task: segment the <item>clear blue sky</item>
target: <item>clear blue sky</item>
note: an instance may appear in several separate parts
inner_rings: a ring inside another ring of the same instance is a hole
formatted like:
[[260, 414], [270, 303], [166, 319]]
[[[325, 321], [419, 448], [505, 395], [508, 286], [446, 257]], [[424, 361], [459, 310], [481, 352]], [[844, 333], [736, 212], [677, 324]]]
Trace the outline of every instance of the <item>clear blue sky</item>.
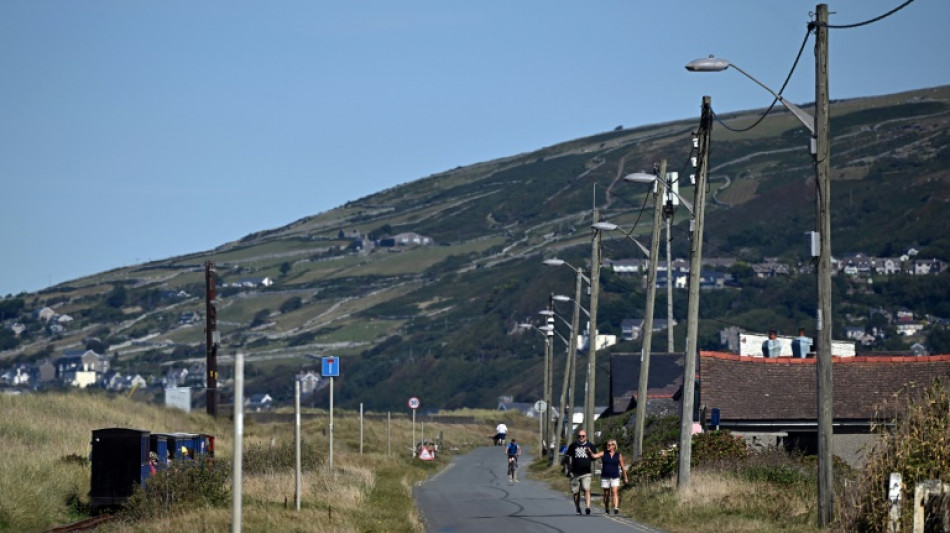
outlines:
[[[689, 74], [683, 64], [711, 53], [730, 60], [776, 89], [780, 87], [804, 38], [816, 2], [743, 0], [479, 1], [258, 1], [3, 0], [0, 4], [0, 251], [0, 295], [34, 290], [109, 269], [209, 249], [253, 232], [277, 227], [386, 188], [458, 166], [520, 153], [598, 132], [698, 116], [702, 95], [710, 95], [718, 112], [766, 107], [770, 95], [737, 73]], [[830, 97], [851, 98], [950, 84], [950, 0], [918, 0], [891, 17], [860, 28], [830, 31]], [[829, 0], [832, 24], [858, 23], [891, 10], [904, 0]], [[785, 96], [797, 104], [814, 101], [813, 36]]]

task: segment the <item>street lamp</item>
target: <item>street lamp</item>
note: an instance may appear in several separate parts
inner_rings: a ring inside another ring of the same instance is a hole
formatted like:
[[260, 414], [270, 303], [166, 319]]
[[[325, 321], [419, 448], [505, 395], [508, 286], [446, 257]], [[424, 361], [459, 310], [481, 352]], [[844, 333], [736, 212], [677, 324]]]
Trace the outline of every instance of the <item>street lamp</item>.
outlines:
[[[576, 381], [576, 367], [577, 341], [579, 330], [579, 315], [582, 309], [590, 319], [590, 313], [582, 308], [580, 302], [583, 281], [585, 277], [581, 268], [577, 268], [560, 259], [553, 258], [543, 261], [546, 266], [566, 266], [574, 271], [576, 275], [574, 303], [574, 308], [571, 325], [571, 336], [568, 345], [567, 361], [563, 380], [561, 398], [561, 411], [558, 421], [556, 433], [559, 440], [563, 429], [563, 420], [566, 416], [570, 421], [572, 433], [573, 427]], [[567, 396], [568, 413], [564, 414], [565, 397]], [[557, 295], [553, 299], [561, 302]], [[556, 461], [550, 467], [556, 468]]]
[[592, 444], [596, 443], [596, 433], [594, 429], [595, 394], [596, 376], [597, 328], [597, 309], [599, 293], [599, 284], [601, 261], [601, 249], [602, 231], [595, 226], [600, 220], [598, 209], [593, 209], [593, 215], [591, 256], [590, 297], [590, 316], [588, 340], [588, 360], [587, 381], [585, 395], [585, 408], [583, 426], [587, 432], [589, 440]]
[[539, 449], [543, 455], [545, 448], [545, 442], [549, 419], [547, 415], [550, 404], [550, 399], [546, 397], [547, 391], [554, 332], [553, 317], [549, 316], [548, 321], [545, 326], [538, 327], [528, 323], [519, 324], [518, 327], [525, 329], [532, 329], [540, 333], [544, 336], [544, 377], [542, 391], [542, 398], [540, 403], [545, 405], [543, 409], [538, 409], [539, 413]]
[[662, 178], [656, 175], [644, 173], [635, 173], [624, 176], [624, 180], [631, 183], [644, 183], [653, 185], [657, 200], [660, 198], [659, 185], [663, 185], [666, 195], [666, 201], [663, 213], [666, 229], [666, 246], [667, 284], [666, 288], [667, 298], [667, 312], [668, 322], [667, 335], [668, 345], [667, 350], [670, 354], [675, 351], [673, 320], [672, 254], [671, 249], [672, 240], [671, 233], [672, 218], [677, 204], [682, 203], [692, 215], [693, 207], [686, 199], [679, 195], [677, 184], [679, 174], [675, 172], [667, 173], [660, 173]]
[[543, 328], [551, 342], [546, 343], [544, 366], [543, 395], [543, 399], [545, 406], [543, 417], [543, 433], [544, 437], [543, 442], [544, 447], [540, 450], [543, 457], [546, 453], [551, 440], [550, 436], [553, 429], [551, 425], [550, 416], [550, 407], [552, 403], [553, 375], [553, 335], [556, 333], [554, 321], [553, 298], [553, 292], [549, 297], [548, 308], [538, 313], [546, 317], [546, 324]]
[[[656, 288], [656, 279], [659, 245], [659, 231], [662, 212], [662, 204], [659, 194], [655, 199], [655, 204], [651, 246], [648, 250], [627, 232], [623, 232], [625, 236], [633, 241], [649, 258], [649, 264], [647, 282], [647, 291], [644, 314], [643, 337], [641, 344], [641, 361], [637, 397], [633, 459], [638, 460], [642, 454], [643, 432], [644, 434], [648, 388], [649, 368], [652, 349], [652, 337]], [[659, 165], [659, 175], [666, 175], [666, 160], [662, 160]], [[640, 173], [630, 176], [632, 181], [643, 179], [648, 175]], [[611, 224], [612, 228], [603, 227], [605, 229], [618, 229], [617, 225]], [[673, 324], [670, 317], [668, 328]], [[656, 181], [656, 176], [651, 177]], [[603, 225], [610, 223], [599, 223]]]
[[816, 60], [815, 69], [815, 118], [809, 115], [758, 80], [729, 61], [712, 57], [695, 60], [686, 65], [687, 70], [700, 72], [719, 71], [732, 67], [768, 91], [792, 113], [812, 135], [811, 139], [816, 175], [816, 206], [817, 232], [819, 243], [817, 270], [817, 286], [818, 308], [816, 314], [817, 359], [818, 461], [819, 468], [818, 499], [819, 525], [824, 526], [831, 523], [833, 515], [833, 386], [831, 348], [832, 330], [831, 236], [830, 189], [830, 107], [828, 83], [828, 4], [817, 4], [814, 22], [808, 26], [816, 31], [815, 56]]

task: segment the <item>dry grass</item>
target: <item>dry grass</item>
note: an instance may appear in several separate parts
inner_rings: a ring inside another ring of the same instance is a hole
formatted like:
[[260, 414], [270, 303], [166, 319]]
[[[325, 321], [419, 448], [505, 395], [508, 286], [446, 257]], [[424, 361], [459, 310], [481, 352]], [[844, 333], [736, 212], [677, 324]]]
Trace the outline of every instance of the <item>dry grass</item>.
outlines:
[[[364, 421], [364, 454], [359, 453], [359, 413], [336, 410], [334, 421], [334, 470], [321, 460], [302, 474], [302, 510], [294, 510], [294, 477], [292, 468], [265, 468], [259, 473], [243, 475], [243, 530], [248, 531], [421, 531], [423, 526], [412, 502], [411, 487], [448, 464], [454, 449], [461, 453], [483, 444], [495, 423], [490, 413], [478, 415], [489, 422], [470, 425], [427, 424], [424, 431], [428, 440], [443, 432], [447, 450], [433, 462], [416, 461], [410, 454], [412, 427], [409, 421], [395, 417], [389, 430], [385, 419]], [[34, 394], [0, 397], [0, 492], [0, 531], [38, 531], [86, 517], [90, 479], [89, 458], [91, 430], [108, 427], [131, 427], [160, 432], [198, 432], [216, 435], [216, 458], [228, 464], [233, 454], [232, 427], [228, 419], [213, 419], [202, 413], [187, 413], [139, 403], [124, 397], [109, 397], [100, 393], [74, 393], [64, 394]], [[231, 508], [205, 508], [192, 510], [164, 512], [147, 522], [118, 522], [101, 530], [105, 531], [230, 531]], [[293, 440], [293, 424], [245, 421], [244, 448], [283, 453]], [[302, 425], [303, 441], [324, 457], [329, 447], [328, 412], [308, 409]], [[387, 455], [387, 437], [391, 433], [391, 455]], [[423, 429], [417, 424], [416, 439]]]

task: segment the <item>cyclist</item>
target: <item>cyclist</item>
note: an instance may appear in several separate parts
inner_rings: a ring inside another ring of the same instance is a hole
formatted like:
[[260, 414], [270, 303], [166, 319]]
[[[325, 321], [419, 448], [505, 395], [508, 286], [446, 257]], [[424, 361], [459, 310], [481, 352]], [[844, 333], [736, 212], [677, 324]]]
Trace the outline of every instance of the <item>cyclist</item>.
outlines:
[[511, 439], [510, 443], [505, 448], [508, 464], [508, 479], [510, 483], [518, 483], [517, 474], [517, 468], [518, 458], [522, 450], [515, 439]]

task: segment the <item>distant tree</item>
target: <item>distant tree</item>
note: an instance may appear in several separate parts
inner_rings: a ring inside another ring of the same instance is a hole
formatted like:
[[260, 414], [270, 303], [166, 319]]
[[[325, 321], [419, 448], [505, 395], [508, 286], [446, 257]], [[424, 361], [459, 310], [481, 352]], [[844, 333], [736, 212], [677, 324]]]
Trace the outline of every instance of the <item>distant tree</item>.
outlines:
[[12, 318], [17, 316], [25, 306], [25, 302], [22, 298], [16, 297], [18, 298], [7, 298], [0, 300], [0, 321]]
[[18, 344], [18, 340], [12, 331], [8, 328], [2, 328], [0, 331], [0, 350], [7, 350], [15, 348]]
[[106, 305], [113, 308], [118, 309], [124, 306], [128, 300], [128, 295], [124, 286], [118, 285], [113, 288], [107, 295], [105, 301]]
[[293, 311], [302, 307], [302, 300], [299, 296], [294, 296], [284, 301], [281, 305], [279, 309], [281, 313], [287, 313]]
[[250, 325], [252, 327], [260, 326], [265, 323], [270, 316], [271, 312], [269, 309], [260, 309], [254, 316]]
[[92, 350], [100, 354], [105, 354], [108, 349], [109, 345], [100, 339], [96, 337], [86, 338], [85, 347], [86, 350]]
[[950, 354], [950, 328], [943, 326], [934, 326], [931, 330], [927, 337], [927, 346], [931, 354]]
[[286, 276], [288, 272], [292, 269], [292, 264], [288, 262], [284, 262], [280, 265], [279, 269], [282, 275]]
[[742, 262], [736, 262], [727, 270], [731, 273], [738, 283], [755, 277], [755, 271], [749, 264]]

